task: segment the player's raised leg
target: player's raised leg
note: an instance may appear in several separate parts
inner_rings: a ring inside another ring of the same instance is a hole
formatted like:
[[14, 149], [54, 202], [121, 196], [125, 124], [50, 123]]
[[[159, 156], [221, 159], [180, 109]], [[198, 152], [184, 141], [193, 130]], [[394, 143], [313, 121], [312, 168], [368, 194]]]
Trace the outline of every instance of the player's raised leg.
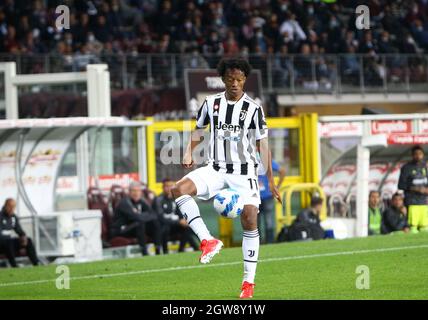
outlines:
[[[196, 202], [193, 198], [193, 196], [197, 195], [197, 188], [194, 182], [189, 178], [185, 177], [177, 182], [175, 186], [173, 187], [172, 192], [178, 207], [192, 229], [201, 241], [201, 245], [200, 248], [202, 252], [200, 259], [200, 263], [209, 263], [214, 256], [219, 252], [223, 245], [221, 241], [213, 238], [206, 226], [200, 214], [199, 208]], [[200, 185], [199, 189], [201, 189]]]
[[251, 205], [245, 205], [241, 218], [241, 222], [243, 229], [243, 235], [242, 248], [244, 263], [244, 274], [240, 298], [253, 298], [254, 286], [259, 251], [260, 241], [257, 223], [258, 207]]

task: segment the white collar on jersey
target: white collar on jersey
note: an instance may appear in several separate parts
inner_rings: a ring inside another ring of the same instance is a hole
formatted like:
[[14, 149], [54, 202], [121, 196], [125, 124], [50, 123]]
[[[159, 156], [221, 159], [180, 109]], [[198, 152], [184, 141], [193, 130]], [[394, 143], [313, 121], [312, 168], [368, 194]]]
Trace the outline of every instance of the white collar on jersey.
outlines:
[[232, 101], [228, 99], [227, 100], [226, 91], [223, 92], [225, 98], [228, 105], [234, 105], [240, 101], [246, 96], [246, 92], [244, 91], [241, 97], [236, 101]]

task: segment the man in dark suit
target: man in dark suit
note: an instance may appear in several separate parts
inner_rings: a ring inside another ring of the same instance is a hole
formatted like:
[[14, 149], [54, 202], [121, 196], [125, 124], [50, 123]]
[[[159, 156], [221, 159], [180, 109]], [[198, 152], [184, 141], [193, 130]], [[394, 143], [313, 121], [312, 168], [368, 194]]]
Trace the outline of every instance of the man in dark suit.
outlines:
[[[18, 218], [15, 213], [16, 207], [16, 201], [9, 197], [5, 202], [3, 207], [0, 212], [0, 252], [5, 254], [8, 259], [11, 266], [14, 267], [18, 267], [15, 259], [16, 255], [21, 249], [25, 248], [28, 256], [33, 265], [38, 265], [39, 261], [33, 244], [31, 238], [27, 237], [21, 226]], [[15, 234], [19, 237], [18, 239]]]
[[121, 200], [115, 210], [113, 220], [111, 233], [113, 237], [121, 236], [122, 237], [136, 237], [141, 248], [142, 255], [146, 255], [148, 254], [146, 246], [146, 234], [152, 237], [156, 248], [156, 254], [160, 254], [161, 242], [161, 227], [157, 215], [153, 211], [150, 206], [143, 198], [142, 185], [136, 182], [130, 183], [129, 192], [129, 197], [126, 197]]
[[193, 235], [194, 235], [192, 230], [178, 208], [173, 198], [171, 190], [175, 182], [167, 178], [163, 180], [163, 193], [156, 197], [153, 205], [154, 209], [159, 216], [159, 218], [162, 228], [162, 234], [163, 254], [168, 253], [168, 240], [172, 234], [179, 234], [180, 238], [179, 252], [183, 252], [187, 241], [196, 252], [199, 248], [199, 247]]

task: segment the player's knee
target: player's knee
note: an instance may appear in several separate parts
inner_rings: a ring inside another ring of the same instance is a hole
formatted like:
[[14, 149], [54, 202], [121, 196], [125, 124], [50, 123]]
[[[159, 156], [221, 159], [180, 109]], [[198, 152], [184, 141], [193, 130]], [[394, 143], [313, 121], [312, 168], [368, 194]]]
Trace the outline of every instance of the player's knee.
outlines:
[[183, 195], [183, 191], [184, 191], [180, 184], [177, 183], [172, 187], [171, 192], [172, 194], [175, 199]]
[[244, 212], [241, 216], [241, 223], [244, 230], [253, 230], [257, 229], [257, 208], [254, 208], [250, 207], [248, 208], [244, 208]]
[[193, 182], [190, 186], [188, 182], [189, 181], [179, 181], [172, 187], [171, 191], [174, 198], [176, 199], [181, 196], [186, 195], [194, 196], [196, 193], [193, 187]]

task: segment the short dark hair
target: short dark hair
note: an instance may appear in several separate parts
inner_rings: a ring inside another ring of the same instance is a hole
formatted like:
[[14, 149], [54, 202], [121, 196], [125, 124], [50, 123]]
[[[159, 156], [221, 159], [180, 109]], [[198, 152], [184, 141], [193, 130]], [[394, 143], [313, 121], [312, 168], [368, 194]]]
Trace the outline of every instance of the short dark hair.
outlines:
[[404, 198], [402, 193], [398, 192], [396, 192], [392, 195], [391, 199], [393, 199], [397, 197], [399, 197]]
[[10, 203], [8, 202], [15, 201], [15, 199], [13, 198], [7, 198], [4, 203], [2, 209], [3, 210], [5, 210], [6, 206]]
[[371, 190], [369, 193], [369, 198], [372, 194], [377, 193], [380, 197], [380, 192], [377, 190]]
[[242, 58], [223, 58], [219, 63], [217, 67], [217, 71], [220, 76], [223, 77], [225, 76], [227, 70], [233, 69], [237, 69], [242, 71], [245, 75], [247, 78], [250, 73], [252, 68], [248, 61]]
[[320, 197], [312, 197], [311, 201], [311, 205], [312, 207], [323, 204], [323, 199]]
[[167, 182], [172, 182], [173, 180], [171, 178], [167, 177], [162, 180], [162, 184], [165, 184]]
[[420, 145], [415, 145], [417, 146], [412, 147], [411, 151], [412, 155], [414, 155], [416, 151], [420, 150], [421, 151], [423, 152], [421, 153], [425, 153], [423, 149]]

